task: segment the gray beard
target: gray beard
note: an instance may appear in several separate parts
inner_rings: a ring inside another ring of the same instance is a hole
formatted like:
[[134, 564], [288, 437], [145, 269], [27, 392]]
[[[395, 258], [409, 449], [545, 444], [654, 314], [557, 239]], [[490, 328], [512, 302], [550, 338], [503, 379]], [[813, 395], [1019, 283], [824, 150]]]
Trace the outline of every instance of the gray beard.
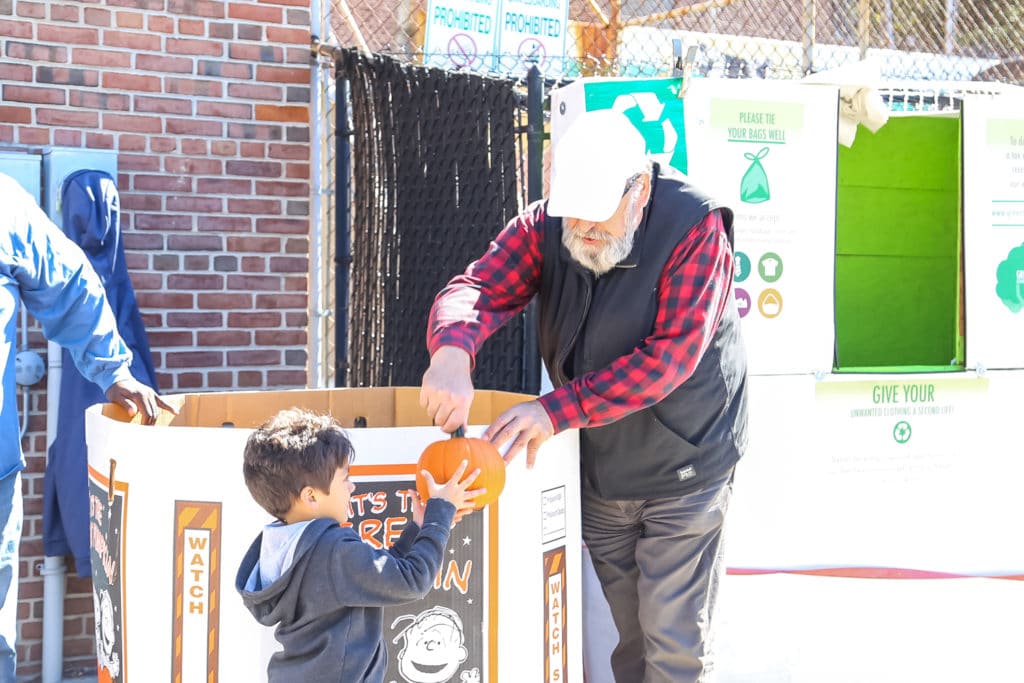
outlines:
[[[616, 238], [608, 236], [594, 229], [586, 233], [580, 234], [568, 228], [563, 219], [562, 242], [574, 260], [598, 276], [605, 274], [629, 256], [632, 249], [641, 215], [637, 215], [635, 220], [628, 221], [633, 225], [628, 225], [623, 236]], [[596, 245], [587, 245], [582, 238], [598, 239], [601, 243]]]

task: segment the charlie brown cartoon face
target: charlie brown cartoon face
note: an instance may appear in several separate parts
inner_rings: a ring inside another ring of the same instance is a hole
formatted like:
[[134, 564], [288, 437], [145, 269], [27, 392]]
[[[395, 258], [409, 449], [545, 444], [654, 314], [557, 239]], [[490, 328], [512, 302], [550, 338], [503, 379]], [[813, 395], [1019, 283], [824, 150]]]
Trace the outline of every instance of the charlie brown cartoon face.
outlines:
[[414, 619], [412, 623], [396, 636], [392, 642], [404, 637], [403, 647], [398, 655], [399, 673], [410, 683], [444, 683], [450, 680], [462, 662], [467, 659], [468, 653], [465, 647], [461, 619], [454, 611], [445, 607], [435, 606], [415, 616], [405, 615], [396, 619], [392, 627], [404, 619]]

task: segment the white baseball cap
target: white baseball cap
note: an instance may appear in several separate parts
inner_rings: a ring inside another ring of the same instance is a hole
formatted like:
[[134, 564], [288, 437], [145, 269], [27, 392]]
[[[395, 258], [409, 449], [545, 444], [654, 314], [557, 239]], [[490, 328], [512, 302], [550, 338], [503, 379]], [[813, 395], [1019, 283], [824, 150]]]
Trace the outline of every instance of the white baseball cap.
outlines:
[[571, 123], [553, 148], [551, 178], [547, 213], [552, 216], [569, 217], [598, 222], [606, 220], [612, 216], [620, 203], [628, 178], [647, 169], [646, 144], [642, 135], [623, 114], [612, 110], [596, 110], [580, 114]]

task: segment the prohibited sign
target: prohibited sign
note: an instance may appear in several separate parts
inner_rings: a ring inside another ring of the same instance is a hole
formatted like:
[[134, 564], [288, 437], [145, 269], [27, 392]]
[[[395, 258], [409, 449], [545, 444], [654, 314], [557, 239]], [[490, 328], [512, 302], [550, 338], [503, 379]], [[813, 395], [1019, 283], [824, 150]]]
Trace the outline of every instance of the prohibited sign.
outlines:
[[472, 37], [465, 33], [456, 33], [449, 39], [448, 46], [448, 55], [453, 65], [457, 68], [470, 67], [476, 60], [478, 55], [476, 43]]

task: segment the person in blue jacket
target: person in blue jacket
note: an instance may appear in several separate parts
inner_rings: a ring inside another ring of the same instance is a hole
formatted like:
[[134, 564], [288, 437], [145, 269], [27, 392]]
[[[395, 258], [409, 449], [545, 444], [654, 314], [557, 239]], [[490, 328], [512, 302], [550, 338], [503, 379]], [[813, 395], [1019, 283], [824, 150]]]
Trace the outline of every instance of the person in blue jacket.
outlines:
[[4, 335], [0, 347], [0, 366], [3, 372], [0, 388], [0, 588], [0, 683], [15, 683], [19, 547], [22, 527], [21, 472], [26, 465], [21, 449], [15, 382], [16, 321], [19, 305], [23, 304], [42, 326], [45, 336], [67, 349], [81, 374], [104, 390], [106, 399], [125, 408], [132, 416], [140, 412], [143, 423], [154, 424], [161, 409], [177, 412], [150, 388], [137, 380], [130, 371], [132, 354], [118, 332], [115, 318], [105, 297], [103, 285], [80, 248], [67, 238], [39, 207], [34, 198], [12, 178], [0, 172], [0, 322]]

